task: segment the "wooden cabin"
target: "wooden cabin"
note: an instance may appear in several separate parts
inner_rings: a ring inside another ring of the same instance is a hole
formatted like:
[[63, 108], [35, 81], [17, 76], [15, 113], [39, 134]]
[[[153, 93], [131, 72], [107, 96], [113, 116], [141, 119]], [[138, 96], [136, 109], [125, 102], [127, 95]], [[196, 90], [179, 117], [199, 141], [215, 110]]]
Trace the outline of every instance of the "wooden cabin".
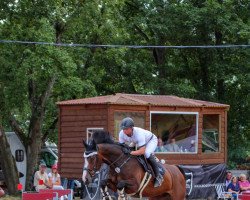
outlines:
[[154, 95], [124, 94], [119, 93], [114, 95], [102, 96], [73, 100], [63, 101], [58, 103], [59, 109], [59, 138], [58, 143], [60, 172], [62, 177], [73, 178], [80, 178], [82, 173], [83, 161], [83, 150], [82, 139], [89, 140], [92, 134], [95, 130], [101, 129], [108, 130], [117, 140], [120, 129], [119, 126], [122, 119], [127, 116], [132, 118], [135, 122], [135, 126], [144, 128], [152, 131], [159, 139], [156, 155], [160, 158], [171, 164], [194, 165], [227, 163], [227, 112], [229, 109], [229, 105], [172, 96]]

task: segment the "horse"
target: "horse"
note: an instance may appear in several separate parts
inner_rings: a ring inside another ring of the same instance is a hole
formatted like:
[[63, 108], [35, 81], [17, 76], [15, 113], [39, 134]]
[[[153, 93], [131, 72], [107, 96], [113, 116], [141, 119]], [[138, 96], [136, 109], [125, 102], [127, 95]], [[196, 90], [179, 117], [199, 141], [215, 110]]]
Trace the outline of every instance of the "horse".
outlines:
[[145, 179], [145, 171], [141, 164], [138, 161], [136, 157], [124, 152], [124, 145], [115, 142], [111, 139], [106, 131], [98, 131], [93, 134], [93, 139], [89, 145], [83, 140], [84, 148], [85, 146], [84, 159], [85, 157], [84, 164], [83, 174], [82, 176], [83, 182], [86, 182], [86, 176], [88, 171], [92, 175], [99, 171], [103, 163], [105, 163], [110, 167], [109, 174], [109, 178], [107, 182], [107, 186], [114, 191], [118, 191], [119, 199], [124, 200], [126, 199], [126, 195], [138, 197], [146, 197], [150, 200], [184, 200], [186, 195], [186, 190], [185, 175], [183, 171], [175, 165], [171, 165], [165, 164], [164, 166], [166, 171], [164, 175], [164, 179], [160, 187], [154, 188], [154, 178], [150, 178], [144, 186], [143, 184], [143, 188], [141, 184]]

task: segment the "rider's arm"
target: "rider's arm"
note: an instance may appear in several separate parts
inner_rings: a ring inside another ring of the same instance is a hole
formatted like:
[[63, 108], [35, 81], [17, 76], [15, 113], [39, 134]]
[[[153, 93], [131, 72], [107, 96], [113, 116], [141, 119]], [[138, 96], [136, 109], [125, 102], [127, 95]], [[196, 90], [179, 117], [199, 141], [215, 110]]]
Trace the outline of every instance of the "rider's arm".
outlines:
[[133, 151], [132, 150], [130, 154], [133, 155], [137, 156], [138, 155], [144, 155], [145, 153], [146, 147], [145, 146], [141, 147], [139, 150]]
[[126, 142], [123, 137], [123, 133], [124, 132], [120, 131], [119, 136], [119, 143], [123, 144], [124, 143]]

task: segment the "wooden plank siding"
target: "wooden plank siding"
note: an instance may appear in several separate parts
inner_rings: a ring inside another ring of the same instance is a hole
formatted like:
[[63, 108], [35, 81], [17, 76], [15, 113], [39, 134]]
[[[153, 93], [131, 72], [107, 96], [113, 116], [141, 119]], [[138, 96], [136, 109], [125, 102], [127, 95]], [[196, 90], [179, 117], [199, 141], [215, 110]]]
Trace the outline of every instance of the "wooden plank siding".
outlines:
[[[227, 147], [226, 143], [227, 139], [227, 110], [223, 108], [186, 107], [157, 106], [147, 105], [149, 106], [141, 105], [123, 105], [103, 104], [86, 105], [60, 105], [59, 122], [59, 137], [58, 141], [59, 149], [59, 163], [61, 170], [60, 172], [63, 177], [80, 179], [82, 174], [83, 158], [82, 156], [84, 151], [82, 143], [82, 139], [86, 139], [86, 129], [88, 128], [101, 127], [113, 134], [114, 134], [114, 112], [140, 112], [145, 114], [145, 128], [150, 130], [150, 111], [181, 112], [198, 112], [198, 154], [166, 154], [158, 153], [157, 155], [160, 159], [164, 159], [167, 163], [172, 164], [193, 165], [226, 163]], [[213, 153], [202, 153], [202, 141], [203, 119], [204, 114], [220, 114], [220, 134], [219, 138], [220, 144], [220, 148], [219, 152]]]
[[86, 141], [86, 132], [87, 128], [102, 128], [107, 129], [108, 124], [108, 120], [107, 111], [108, 113], [107, 105], [66, 105], [64, 106], [60, 106], [60, 122], [59, 135], [60, 139], [58, 143], [59, 155], [59, 165], [61, 170], [60, 172], [62, 177], [80, 179], [82, 174], [83, 162], [84, 162], [83, 155], [84, 150], [82, 142], [84, 138]]

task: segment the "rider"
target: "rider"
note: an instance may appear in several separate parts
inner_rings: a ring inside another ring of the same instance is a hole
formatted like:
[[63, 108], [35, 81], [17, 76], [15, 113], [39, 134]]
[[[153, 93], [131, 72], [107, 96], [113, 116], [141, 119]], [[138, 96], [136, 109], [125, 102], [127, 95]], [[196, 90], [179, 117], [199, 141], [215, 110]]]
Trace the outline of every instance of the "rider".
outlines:
[[120, 127], [122, 129], [119, 134], [119, 142], [122, 143], [129, 142], [129, 143], [133, 142], [133, 143], [137, 144], [139, 150], [131, 151], [130, 154], [136, 156], [141, 155], [145, 155], [152, 167], [156, 176], [156, 181], [155, 179], [154, 187], [158, 187], [162, 184], [163, 178], [159, 171], [158, 165], [153, 155], [152, 155], [155, 150], [157, 146], [158, 141], [156, 136], [151, 132], [147, 130], [138, 127], [134, 127], [134, 122], [132, 118], [127, 117], [122, 120]]

